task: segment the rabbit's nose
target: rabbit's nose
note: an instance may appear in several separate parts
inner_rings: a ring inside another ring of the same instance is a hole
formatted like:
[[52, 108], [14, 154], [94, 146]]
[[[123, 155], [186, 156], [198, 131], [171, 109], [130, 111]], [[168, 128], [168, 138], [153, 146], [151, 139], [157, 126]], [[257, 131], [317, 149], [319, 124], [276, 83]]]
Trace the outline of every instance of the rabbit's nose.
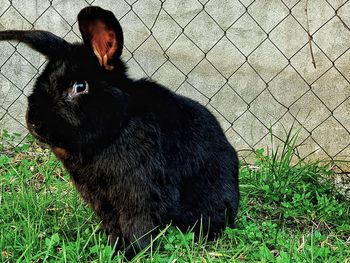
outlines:
[[33, 110], [30, 109], [32, 108], [28, 108], [26, 114], [27, 125], [31, 127], [29, 128], [33, 128], [34, 129], [39, 127], [37, 127], [39, 123], [37, 116], [37, 112], [36, 114]]
[[28, 123], [27, 126], [28, 124], [28, 129], [32, 135], [37, 136], [35, 137], [39, 137], [38, 131], [40, 127], [38, 124]]
[[27, 125], [29, 130], [34, 131], [38, 130], [40, 125], [38, 121], [37, 122], [36, 118], [32, 118], [35, 116], [29, 112], [27, 112], [26, 121], [27, 119]]
[[33, 123], [32, 123], [27, 124], [31, 127], [30, 128], [34, 130], [38, 128], [38, 125]]
[[33, 133], [37, 133], [35, 132], [39, 129], [39, 125], [34, 123], [28, 123], [28, 129]]
[[35, 121], [33, 117], [29, 114], [27, 114], [27, 126], [28, 124], [29, 128], [33, 128], [33, 129], [37, 128], [38, 124], [37, 121]]

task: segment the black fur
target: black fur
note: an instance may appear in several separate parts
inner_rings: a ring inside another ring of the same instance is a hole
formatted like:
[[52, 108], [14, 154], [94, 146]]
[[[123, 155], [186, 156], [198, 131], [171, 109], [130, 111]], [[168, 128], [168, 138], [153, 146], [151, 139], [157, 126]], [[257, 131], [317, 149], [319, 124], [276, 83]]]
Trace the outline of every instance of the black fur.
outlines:
[[[50, 59], [46, 69], [38, 78], [32, 94], [28, 97], [27, 125], [33, 135], [50, 146], [69, 172], [76, 187], [84, 199], [101, 219], [104, 228], [114, 242], [119, 236], [127, 243], [132, 242], [156, 227], [161, 228], [170, 223], [185, 231], [197, 222], [196, 231], [201, 220], [204, 233], [207, 231], [212, 238], [225, 227], [225, 219], [232, 225], [237, 212], [239, 201], [238, 178], [238, 160], [234, 150], [227, 140], [215, 117], [203, 106], [193, 100], [176, 94], [156, 83], [146, 80], [132, 80], [127, 77], [125, 67], [118, 55], [112, 59], [113, 69], [108, 71], [100, 65], [89, 44], [70, 44], [48, 32], [40, 34], [41, 40], [37, 38], [38, 31], [0, 31], [0, 39], [18, 39], [30, 44], [34, 48], [48, 55]], [[68, 92], [76, 80], [85, 80], [89, 85], [89, 93], [69, 100]], [[81, 11], [92, 15], [106, 11], [97, 7], [89, 7]], [[147, 235], [137, 242], [142, 249], [149, 241], [150, 235]], [[59, 52], [55, 52], [54, 41]], [[121, 54], [121, 50], [117, 50], [117, 55]], [[60, 52], [63, 45], [65, 52]], [[49, 50], [43, 49], [46, 44]]]
[[28, 44], [32, 48], [36, 50], [46, 56], [52, 58], [61, 57], [66, 49], [67, 49], [69, 44], [63, 39], [49, 32], [39, 30], [29, 31], [11, 30], [6, 31], [0, 31], [1, 32], [0, 36], [0, 40], [17, 40], [22, 41]]

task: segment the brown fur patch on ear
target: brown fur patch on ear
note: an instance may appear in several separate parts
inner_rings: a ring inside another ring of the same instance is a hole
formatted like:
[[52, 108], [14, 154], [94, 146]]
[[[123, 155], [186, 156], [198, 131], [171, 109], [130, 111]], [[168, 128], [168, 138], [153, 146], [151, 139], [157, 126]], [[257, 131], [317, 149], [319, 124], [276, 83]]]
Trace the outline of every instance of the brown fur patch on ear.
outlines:
[[99, 20], [97, 20], [90, 23], [87, 28], [89, 34], [91, 39], [91, 45], [95, 54], [99, 61], [100, 65], [105, 67], [108, 70], [112, 70], [113, 66], [108, 64], [108, 61], [112, 58], [116, 51], [118, 47], [116, 36], [114, 31], [107, 26], [106, 24]]
[[69, 155], [68, 154], [66, 150], [62, 148], [58, 147], [52, 147], [52, 150], [55, 155], [59, 160], [63, 160], [67, 159]]

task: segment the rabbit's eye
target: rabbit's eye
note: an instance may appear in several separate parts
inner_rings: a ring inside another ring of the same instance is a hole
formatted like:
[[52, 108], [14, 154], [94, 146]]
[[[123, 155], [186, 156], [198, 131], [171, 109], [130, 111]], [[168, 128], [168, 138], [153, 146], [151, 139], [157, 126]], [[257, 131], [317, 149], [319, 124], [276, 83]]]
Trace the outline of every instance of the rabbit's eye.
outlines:
[[89, 87], [87, 82], [85, 81], [76, 81], [73, 85], [68, 91], [68, 94], [70, 98], [73, 98], [79, 95], [88, 93], [89, 91]]
[[77, 93], [87, 93], [88, 91], [88, 83], [85, 81], [78, 81], [73, 84], [73, 90]]

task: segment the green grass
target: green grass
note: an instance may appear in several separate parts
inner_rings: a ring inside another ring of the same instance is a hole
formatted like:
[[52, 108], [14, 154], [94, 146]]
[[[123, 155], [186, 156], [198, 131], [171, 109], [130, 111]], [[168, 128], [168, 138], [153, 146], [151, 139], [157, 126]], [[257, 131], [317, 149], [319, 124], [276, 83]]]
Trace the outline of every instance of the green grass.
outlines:
[[[330, 262], [350, 262], [350, 203], [332, 187], [331, 179], [333, 175], [330, 169], [318, 163], [304, 163], [298, 160], [292, 161], [295, 138], [289, 134], [284, 147], [267, 155], [263, 150], [257, 150], [255, 164], [250, 166], [242, 166], [240, 172], [241, 205], [237, 220], [237, 227], [233, 229], [227, 228], [218, 240], [209, 243], [203, 238], [195, 240], [192, 233], [182, 233], [172, 226], [164, 229], [156, 239], [156, 245], [139, 253], [133, 261], [138, 262]], [[2, 132], [0, 138], [0, 249], [2, 262], [125, 262], [122, 252], [112, 259], [113, 248], [107, 245], [107, 238], [99, 225], [99, 221], [82, 201], [70, 182], [69, 177], [60, 164], [50, 152], [38, 146], [30, 137], [20, 147], [12, 148], [8, 145], [17, 136]]]

